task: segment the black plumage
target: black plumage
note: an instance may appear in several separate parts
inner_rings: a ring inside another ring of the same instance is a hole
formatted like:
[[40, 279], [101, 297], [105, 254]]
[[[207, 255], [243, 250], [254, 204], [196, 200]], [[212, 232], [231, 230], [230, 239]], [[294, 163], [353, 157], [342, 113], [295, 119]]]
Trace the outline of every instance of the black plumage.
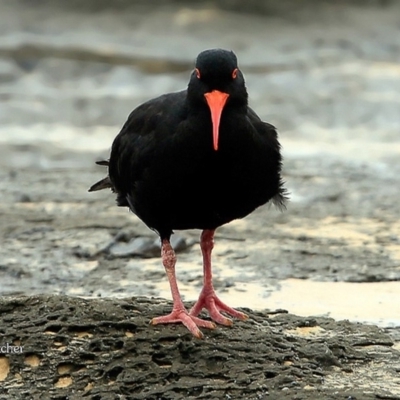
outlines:
[[158, 232], [163, 244], [167, 243], [174, 230], [197, 229], [213, 232], [217, 228], [235, 219], [244, 217], [260, 206], [270, 201], [280, 207], [284, 206], [286, 198], [281, 175], [282, 157], [275, 127], [262, 121], [248, 105], [248, 98], [243, 76], [237, 65], [237, 59], [233, 52], [217, 49], [201, 52], [197, 59], [195, 69], [192, 73], [187, 90], [163, 95], [139, 106], [131, 114], [113, 143], [108, 168], [109, 176], [92, 186], [91, 191], [110, 187], [116, 192], [118, 205], [128, 207], [150, 228]]

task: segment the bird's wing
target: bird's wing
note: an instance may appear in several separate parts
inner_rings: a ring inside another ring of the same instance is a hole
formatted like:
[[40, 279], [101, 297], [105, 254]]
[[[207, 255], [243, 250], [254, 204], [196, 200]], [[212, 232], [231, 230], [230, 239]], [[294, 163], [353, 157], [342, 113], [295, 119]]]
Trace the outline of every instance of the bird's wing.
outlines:
[[164, 95], [144, 103], [132, 111], [113, 143], [111, 153], [109, 167], [109, 177], [118, 195], [118, 203], [126, 205], [126, 197], [132, 190], [135, 186], [135, 182], [139, 181], [146, 172], [147, 166], [154, 163], [155, 151], [160, 147], [155, 145], [155, 143], [161, 143], [166, 136], [172, 135], [176, 132], [180, 122], [185, 120], [185, 111], [186, 91], [183, 91]]
[[249, 106], [248, 111], [248, 115], [249, 121], [254, 127], [257, 134], [257, 140], [261, 141], [268, 150], [267, 156], [273, 169], [276, 169], [278, 182], [278, 190], [276, 195], [272, 198], [272, 202], [278, 209], [286, 209], [286, 203], [289, 199], [287, 190], [284, 187], [284, 182], [281, 177], [282, 161], [281, 150], [281, 146], [278, 140], [278, 134], [276, 128], [271, 124], [262, 121], [256, 113]]
[[271, 124], [268, 123], [261, 120], [254, 110], [248, 107], [248, 117], [251, 123], [254, 127], [258, 133], [264, 140], [268, 142], [269, 147], [275, 151], [279, 153], [280, 149], [280, 145], [278, 140], [278, 136], [276, 128]]
[[[156, 134], [162, 135], [167, 132], [174, 132], [167, 127], [174, 123], [182, 117], [179, 113], [186, 109], [183, 106], [186, 96], [186, 91], [183, 91], [164, 95], [146, 102], [142, 104], [132, 111], [113, 143], [111, 153], [110, 160], [98, 161], [96, 164], [109, 167], [109, 175], [90, 187], [89, 192], [110, 188], [118, 194], [118, 204], [126, 206], [126, 202], [125, 197], [130, 188], [124, 185], [133, 185], [135, 180], [139, 179], [141, 171], [146, 163], [145, 159], [151, 157], [151, 152], [149, 150]], [[142, 168], [136, 168], [140, 164]], [[175, 109], [175, 113], [170, 111]]]

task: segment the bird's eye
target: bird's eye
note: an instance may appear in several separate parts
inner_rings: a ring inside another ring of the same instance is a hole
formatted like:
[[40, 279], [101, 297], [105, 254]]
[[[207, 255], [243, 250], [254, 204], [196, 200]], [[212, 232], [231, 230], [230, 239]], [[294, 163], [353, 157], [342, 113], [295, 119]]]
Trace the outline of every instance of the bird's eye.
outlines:
[[237, 74], [238, 70], [239, 69], [235, 68], [232, 73], [232, 78], [235, 79], [237, 78]]
[[196, 76], [199, 80], [201, 76], [200, 73], [199, 69], [195, 68], [195, 69]]

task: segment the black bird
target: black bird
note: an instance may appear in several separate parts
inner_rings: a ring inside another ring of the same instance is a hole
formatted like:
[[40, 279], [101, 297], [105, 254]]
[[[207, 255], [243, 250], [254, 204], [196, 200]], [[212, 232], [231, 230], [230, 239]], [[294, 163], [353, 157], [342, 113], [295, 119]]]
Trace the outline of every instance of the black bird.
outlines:
[[[226, 305], [217, 296], [212, 285], [211, 254], [214, 243], [213, 239], [216, 228], [233, 220], [245, 217], [258, 207], [270, 201], [281, 208], [285, 206], [286, 195], [281, 176], [282, 163], [279, 144], [275, 127], [262, 121], [248, 105], [248, 96], [243, 75], [237, 64], [237, 58], [233, 52], [220, 49], [202, 51], [198, 56], [187, 89], [179, 92], [166, 94], [146, 102], [132, 112], [113, 143], [109, 161], [101, 161], [99, 165], [108, 165], [108, 176], [91, 187], [89, 191], [111, 188], [117, 195], [118, 206], [127, 206], [151, 229], [160, 234], [162, 260], [170, 284], [173, 300], [173, 311], [168, 315], [152, 319], [152, 324], [182, 322], [197, 338], [204, 336], [198, 327], [215, 329], [215, 324], [197, 317], [203, 308], [208, 309], [211, 319], [222, 325], [232, 325], [232, 321], [219, 312], [244, 320], [246, 315]], [[170, 238], [173, 230], [198, 229], [202, 230], [200, 247], [203, 255], [204, 284], [198, 300], [189, 313], [185, 308], [178, 289], [175, 272], [176, 256], [170, 244]]]

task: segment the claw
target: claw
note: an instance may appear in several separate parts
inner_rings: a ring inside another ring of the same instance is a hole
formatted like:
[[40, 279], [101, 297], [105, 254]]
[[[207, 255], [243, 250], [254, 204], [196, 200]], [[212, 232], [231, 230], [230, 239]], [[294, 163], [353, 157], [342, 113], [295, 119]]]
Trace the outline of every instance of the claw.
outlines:
[[207, 288], [203, 288], [198, 300], [192, 308], [188, 314], [192, 316], [197, 316], [203, 308], [207, 309], [209, 313], [212, 320], [222, 325], [229, 326], [233, 326], [233, 321], [221, 314], [220, 310], [231, 316], [239, 319], [244, 320], [248, 319], [247, 315], [241, 312], [230, 307], [221, 301], [217, 296], [213, 289]]
[[204, 337], [203, 333], [200, 331], [199, 327], [210, 329], [215, 329], [216, 325], [210, 321], [206, 321], [191, 315], [184, 309], [174, 310], [169, 314], [165, 316], [156, 317], [151, 320], [151, 324], [153, 325], [171, 323], [181, 323], [186, 326], [189, 331], [196, 337], [200, 339]]

